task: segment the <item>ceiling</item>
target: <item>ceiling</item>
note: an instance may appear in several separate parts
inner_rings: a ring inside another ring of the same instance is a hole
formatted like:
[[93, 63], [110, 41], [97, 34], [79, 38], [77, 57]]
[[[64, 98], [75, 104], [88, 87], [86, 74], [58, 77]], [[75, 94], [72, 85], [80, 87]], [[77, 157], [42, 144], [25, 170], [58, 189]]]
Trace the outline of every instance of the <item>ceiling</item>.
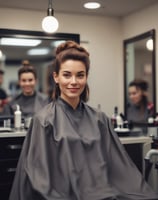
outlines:
[[[158, 2], [157, 0], [96, 0], [96, 1], [101, 3], [102, 7], [96, 10], [88, 10], [84, 8], [83, 7], [83, 3], [87, 1], [88, 0], [53, 0], [52, 2], [55, 12], [70, 13], [81, 14], [98, 15], [105, 16], [122, 17], [126, 16], [132, 13], [140, 10], [145, 8]], [[0, 0], [0, 8], [11, 8], [26, 9], [35, 10], [46, 11], [48, 6], [48, 1], [44, 0]]]

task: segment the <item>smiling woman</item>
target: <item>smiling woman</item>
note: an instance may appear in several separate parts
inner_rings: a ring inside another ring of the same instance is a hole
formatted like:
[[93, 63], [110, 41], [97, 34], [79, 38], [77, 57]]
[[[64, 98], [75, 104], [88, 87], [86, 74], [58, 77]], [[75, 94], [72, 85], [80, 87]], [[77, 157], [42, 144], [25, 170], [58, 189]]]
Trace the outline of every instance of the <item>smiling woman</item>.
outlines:
[[47, 80], [46, 82], [47, 74], [47, 70], [49, 65], [51, 65], [55, 55], [54, 56], [55, 50], [57, 45], [63, 42], [68, 40], [72, 40], [80, 43], [80, 38], [79, 34], [64, 33], [60, 33], [48, 34], [43, 32], [33, 31], [14, 30], [10, 29], [0, 29], [0, 49], [1, 53], [0, 62], [0, 69], [5, 70], [4, 87], [10, 95], [15, 95], [16, 85], [18, 79], [17, 76], [17, 70], [21, 67], [23, 60], [27, 60], [36, 68], [38, 77], [37, 88], [46, 93], [47, 91]]

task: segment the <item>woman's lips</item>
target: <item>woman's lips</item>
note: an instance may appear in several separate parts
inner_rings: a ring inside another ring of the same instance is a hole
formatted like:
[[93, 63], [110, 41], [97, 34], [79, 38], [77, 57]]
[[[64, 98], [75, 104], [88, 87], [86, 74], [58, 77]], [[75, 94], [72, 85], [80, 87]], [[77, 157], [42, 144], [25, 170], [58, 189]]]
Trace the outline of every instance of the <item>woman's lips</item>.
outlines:
[[76, 92], [80, 89], [78, 88], [69, 88], [69, 91], [74, 92]]

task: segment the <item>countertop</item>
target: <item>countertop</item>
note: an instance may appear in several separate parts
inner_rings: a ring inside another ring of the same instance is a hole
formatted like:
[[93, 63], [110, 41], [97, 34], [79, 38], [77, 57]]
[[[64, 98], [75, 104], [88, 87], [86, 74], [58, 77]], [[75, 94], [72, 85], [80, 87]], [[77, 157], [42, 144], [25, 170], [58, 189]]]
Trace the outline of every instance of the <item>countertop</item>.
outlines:
[[[128, 136], [126, 137], [119, 137], [120, 140], [122, 144], [127, 144], [142, 143], [152, 143], [152, 138], [148, 136]], [[12, 130], [14, 131], [6, 132], [2, 132], [1, 130], [0, 134], [0, 138], [9, 137], [25, 137], [25, 136], [27, 132], [26, 130], [18, 131]]]

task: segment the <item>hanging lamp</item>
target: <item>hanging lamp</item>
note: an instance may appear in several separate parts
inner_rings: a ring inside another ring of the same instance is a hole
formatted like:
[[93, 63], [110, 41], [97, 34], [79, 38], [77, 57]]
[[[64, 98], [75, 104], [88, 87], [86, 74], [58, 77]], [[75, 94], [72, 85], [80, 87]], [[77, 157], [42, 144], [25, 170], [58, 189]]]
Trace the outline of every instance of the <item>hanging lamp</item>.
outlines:
[[52, 0], [48, 0], [48, 4], [47, 15], [42, 21], [42, 27], [45, 32], [50, 33], [56, 32], [59, 26], [58, 20], [54, 17], [54, 10], [52, 6]]

